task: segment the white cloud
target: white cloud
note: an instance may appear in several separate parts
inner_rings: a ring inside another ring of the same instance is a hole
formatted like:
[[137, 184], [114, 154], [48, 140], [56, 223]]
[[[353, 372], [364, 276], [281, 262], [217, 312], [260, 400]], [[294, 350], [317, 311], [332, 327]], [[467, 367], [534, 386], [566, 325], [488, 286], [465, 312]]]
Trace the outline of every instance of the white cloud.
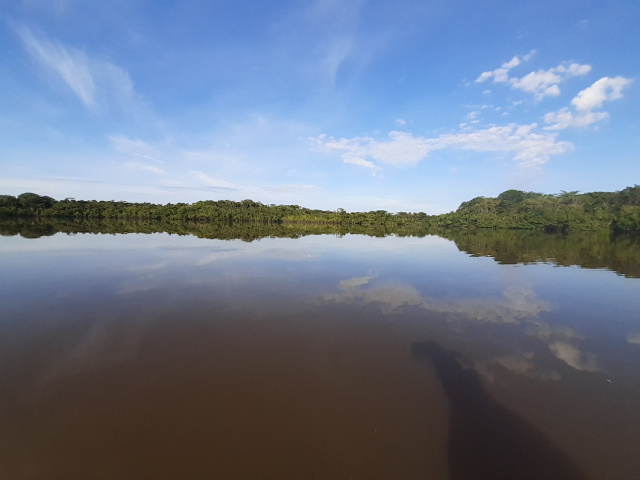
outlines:
[[530, 53], [527, 54], [522, 57], [524, 61], [528, 61], [536, 52], [535, 48], [534, 50], [531, 50]]
[[395, 165], [407, 164], [412, 165], [417, 163], [428, 154], [429, 147], [421, 137], [415, 138], [412, 134], [394, 131], [389, 133], [391, 140], [387, 142], [382, 142], [372, 141], [369, 145], [369, 150], [368, 155], [380, 162]]
[[269, 188], [269, 190], [280, 193], [310, 193], [318, 191], [320, 189], [316, 186], [303, 184], [282, 184], [274, 187]]
[[324, 134], [310, 139], [315, 149], [327, 152], [342, 152], [342, 161], [371, 168], [376, 168], [374, 163], [364, 158], [371, 158], [380, 162], [398, 166], [414, 165], [434, 151], [450, 148], [482, 152], [502, 152], [514, 154], [514, 160], [523, 166], [533, 166], [545, 163], [551, 156], [563, 153], [573, 148], [571, 143], [557, 141], [557, 134], [543, 133], [536, 133], [537, 124], [523, 125], [513, 123], [506, 126], [494, 126], [484, 129], [475, 130], [466, 126], [463, 131], [455, 134], [444, 134], [434, 138], [415, 137], [409, 133], [391, 131], [389, 141], [379, 141], [370, 137], [359, 137], [337, 140]]
[[395, 123], [400, 126], [404, 126], [408, 123], [403, 119], [398, 119], [400, 118], [396, 119], [395, 118]]
[[128, 103], [133, 99], [134, 95], [133, 83], [126, 71], [108, 62], [92, 60], [82, 51], [67, 47], [58, 42], [49, 40], [43, 36], [34, 34], [29, 28], [24, 25], [16, 29], [28, 53], [44, 67], [58, 75], [66, 83], [85, 106], [95, 111], [112, 103]]
[[[582, 65], [575, 63], [568, 66], [561, 65], [557, 67], [546, 70], [540, 70], [528, 74], [521, 78], [509, 77], [509, 71], [513, 68], [530, 59], [535, 52], [532, 50], [529, 54], [522, 56], [522, 62], [517, 55], [496, 70], [484, 72], [474, 81], [477, 83], [481, 83], [493, 77], [493, 83], [510, 83], [513, 88], [522, 90], [528, 93], [533, 93], [538, 101], [546, 96], [556, 96], [560, 94], [559, 84], [568, 78], [587, 74], [592, 68], [588, 65]], [[490, 93], [490, 91], [486, 91], [482, 93]]]
[[627, 340], [629, 342], [627, 343], [640, 345], [640, 333], [635, 333], [637, 334], [630, 334], [627, 336]]
[[545, 127], [546, 130], [561, 130], [571, 127], [584, 127], [603, 120], [609, 118], [609, 112], [593, 112], [593, 108], [601, 108], [604, 101], [609, 101], [623, 98], [621, 90], [630, 85], [631, 80], [621, 77], [611, 78], [603, 77], [591, 86], [581, 91], [571, 102], [576, 109], [575, 115], [568, 107], [563, 108], [556, 112], [549, 112], [544, 117], [545, 123], [552, 125]]
[[587, 74], [591, 69], [591, 65], [582, 65], [575, 63], [566, 67], [562, 65], [548, 70], [540, 70], [528, 74], [521, 78], [511, 78], [509, 81], [513, 88], [521, 90], [525, 92], [534, 94], [536, 99], [540, 100], [547, 96], [557, 96], [561, 93], [558, 85], [568, 78]]
[[161, 169], [157, 167], [138, 163], [124, 163], [123, 165], [129, 168], [142, 170], [154, 173], [160, 174], [164, 174], [165, 172]]
[[502, 64], [501, 67], [493, 71], [487, 71], [482, 73], [475, 81], [477, 83], [481, 83], [493, 77], [493, 83], [505, 83], [510, 81], [509, 72], [512, 68], [519, 66], [523, 61], [527, 61], [535, 54], [535, 50], [533, 50], [528, 54], [522, 56], [522, 61], [519, 56], [514, 56], [511, 60]]
[[595, 108], [601, 108], [604, 101], [609, 101], [623, 98], [621, 90], [631, 84], [632, 80], [619, 76], [614, 78], [604, 77], [595, 82], [593, 85], [582, 91], [572, 100], [572, 103], [578, 111], [590, 111]]
[[471, 111], [466, 117], [467, 119], [472, 120], [478, 117], [479, 114], [480, 116], [480, 112], [476, 111]]
[[482, 94], [487, 95], [491, 94], [491, 90], [484, 90], [482, 93]]
[[487, 71], [482, 73], [475, 81], [477, 83], [481, 83], [493, 77], [493, 82], [496, 83], [506, 82], [510, 80], [508, 74], [509, 70], [521, 64], [521, 62], [518, 56], [515, 56], [508, 62], [503, 63], [501, 67], [493, 71]]
[[571, 127], [584, 127], [605, 119], [609, 117], [608, 112], [591, 112], [579, 113], [574, 116], [572, 112], [567, 108], [565, 107], [556, 112], [549, 112], [544, 117], [545, 123], [554, 124], [543, 129], [548, 130], [562, 130]]
[[339, 38], [330, 45], [322, 63], [323, 66], [328, 76], [331, 85], [335, 85], [337, 74], [341, 65], [348, 57], [352, 53], [354, 45], [354, 39], [349, 36], [347, 37]]
[[350, 158], [346, 157], [348, 158], [344, 158], [344, 163], [348, 163], [370, 169], [375, 176], [375, 172], [383, 170], [381, 168], [375, 165], [371, 162], [365, 160], [361, 158]]
[[204, 172], [196, 171], [191, 170], [191, 173], [195, 174], [198, 179], [203, 182], [206, 186], [224, 189], [237, 190], [241, 188], [238, 185], [211, 177]]
[[216, 178], [212, 177], [205, 173], [200, 171], [190, 170], [190, 173], [194, 174], [206, 187], [211, 188], [232, 191], [244, 195], [257, 195], [263, 198], [277, 194], [278, 196], [285, 195], [308, 194], [321, 190], [317, 187], [312, 185], [298, 184], [284, 184], [263, 188], [240, 185]]

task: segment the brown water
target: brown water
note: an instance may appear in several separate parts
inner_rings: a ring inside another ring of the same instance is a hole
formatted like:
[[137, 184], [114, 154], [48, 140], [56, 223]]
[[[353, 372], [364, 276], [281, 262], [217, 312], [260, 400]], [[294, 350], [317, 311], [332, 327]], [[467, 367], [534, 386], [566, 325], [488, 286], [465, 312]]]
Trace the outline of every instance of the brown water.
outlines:
[[640, 466], [640, 279], [635, 278], [640, 262], [635, 241], [593, 237], [450, 233], [417, 237], [346, 235], [311, 235], [300, 238], [265, 238], [251, 242], [163, 234], [65, 235], [58, 226], [45, 235], [0, 236], [0, 479], [198, 479], [202, 478], [261, 479], [639, 479]]

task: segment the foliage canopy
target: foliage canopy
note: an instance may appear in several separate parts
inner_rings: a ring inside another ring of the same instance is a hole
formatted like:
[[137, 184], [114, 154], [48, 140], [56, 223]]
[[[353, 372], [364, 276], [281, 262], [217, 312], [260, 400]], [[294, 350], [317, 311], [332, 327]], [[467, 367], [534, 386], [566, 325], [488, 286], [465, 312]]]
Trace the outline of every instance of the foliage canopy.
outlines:
[[169, 220], [180, 221], [207, 221], [222, 224], [249, 222], [272, 224], [295, 223], [371, 227], [453, 227], [511, 229], [578, 230], [640, 231], [640, 186], [636, 185], [617, 192], [562, 192], [558, 194], [543, 194], [509, 189], [495, 198], [477, 197], [461, 204], [455, 212], [439, 215], [400, 212], [392, 213], [382, 210], [349, 213], [342, 209], [331, 211], [304, 208], [297, 205], [267, 205], [250, 200], [236, 202], [227, 200], [169, 204], [133, 203], [121, 201], [86, 201], [69, 198], [61, 200], [26, 192], [16, 197], [7, 195], [0, 196], [0, 215], [24, 217], [28, 216], [68, 218]]

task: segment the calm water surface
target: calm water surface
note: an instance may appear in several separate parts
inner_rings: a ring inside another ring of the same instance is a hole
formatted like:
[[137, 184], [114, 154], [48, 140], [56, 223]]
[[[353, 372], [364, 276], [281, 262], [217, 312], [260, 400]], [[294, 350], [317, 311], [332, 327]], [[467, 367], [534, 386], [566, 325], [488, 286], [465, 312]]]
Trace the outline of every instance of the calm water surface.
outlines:
[[326, 234], [244, 241], [169, 234], [66, 234], [58, 227], [39, 233], [5, 226], [0, 242], [0, 479], [414, 479], [639, 479], [640, 463], [640, 278], [640, 255], [636, 241], [580, 235], [560, 236], [506, 232], [452, 232], [417, 237]]

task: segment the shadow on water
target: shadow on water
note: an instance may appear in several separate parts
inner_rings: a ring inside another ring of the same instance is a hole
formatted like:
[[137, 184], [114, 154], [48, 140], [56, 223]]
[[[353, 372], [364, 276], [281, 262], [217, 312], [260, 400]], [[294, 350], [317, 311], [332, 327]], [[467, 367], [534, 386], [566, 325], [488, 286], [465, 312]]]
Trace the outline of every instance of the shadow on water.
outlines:
[[461, 356], [455, 352], [446, 350], [435, 342], [413, 343], [412, 350], [414, 354], [428, 357], [434, 365], [450, 403], [449, 447], [449, 460], [451, 480], [589, 480], [587, 476], [578, 469], [576, 465], [545, 436], [525, 420], [502, 406], [484, 390], [479, 375], [475, 370], [463, 368], [458, 360]]

